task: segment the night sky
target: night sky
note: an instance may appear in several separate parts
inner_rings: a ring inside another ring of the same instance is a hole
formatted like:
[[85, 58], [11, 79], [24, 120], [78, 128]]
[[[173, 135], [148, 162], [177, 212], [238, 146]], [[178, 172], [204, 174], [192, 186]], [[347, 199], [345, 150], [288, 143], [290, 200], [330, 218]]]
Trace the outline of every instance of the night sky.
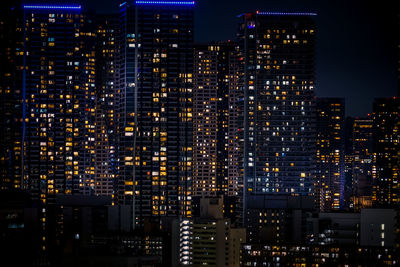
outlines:
[[[372, 111], [372, 102], [374, 97], [389, 97], [397, 95], [397, 53], [395, 39], [398, 33], [395, 10], [396, 6], [388, 0], [376, 1], [344, 0], [197, 0], [195, 26], [195, 42], [205, 42], [223, 40], [234, 40], [238, 21], [236, 15], [249, 11], [311, 11], [319, 14], [316, 18], [317, 26], [317, 53], [316, 57], [317, 69], [317, 80], [316, 95], [323, 97], [346, 97], [346, 103], [347, 115], [356, 116], [363, 116]], [[118, 0], [89, 0], [83, 5], [88, 5], [99, 12], [118, 12]]]

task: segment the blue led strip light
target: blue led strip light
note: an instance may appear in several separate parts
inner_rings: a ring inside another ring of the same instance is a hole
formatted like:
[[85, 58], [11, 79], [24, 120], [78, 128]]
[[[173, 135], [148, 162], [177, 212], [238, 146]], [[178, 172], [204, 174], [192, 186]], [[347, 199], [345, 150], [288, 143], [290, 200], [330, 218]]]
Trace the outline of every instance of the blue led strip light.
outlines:
[[195, 5], [195, 1], [135, 1], [135, 4], [142, 5]]
[[67, 6], [59, 5], [61, 6], [55, 5], [24, 5], [23, 8], [26, 9], [59, 9], [64, 10], [62, 9], [69, 10], [81, 10], [81, 6]]
[[295, 13], [289, 12], [256, 12], [256, 14], [261, 15], [283, 15], [300, 16], [315, 16], [318, 14], [316, 13], [309, 13], [293, 12]]

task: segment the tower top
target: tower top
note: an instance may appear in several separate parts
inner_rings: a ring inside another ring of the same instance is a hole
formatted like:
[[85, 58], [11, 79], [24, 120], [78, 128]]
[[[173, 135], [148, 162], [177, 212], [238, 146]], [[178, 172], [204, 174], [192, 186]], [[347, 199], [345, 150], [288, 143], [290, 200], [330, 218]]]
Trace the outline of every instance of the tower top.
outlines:
[[268, 16], [317, 16], [317, 13], [309, 12], [276, 12], [258, 11], [254, 11], [256, 12], [248, 13], [243, 13], [237, 16], [237, 17], [241, 17], [247, 14], [263, 15]]
[[161, 1], [157, 0], [153, 1], [141, 0], [136, 0], [134, 1], [136, 5], [166, 5], [171, 6], [175, 5], [182, 6], [191, 6], [195, 5], [195, 1]]
[[80, 10], [82, 9], [81, 5], [46, 5], [37, 4], [33, 5], [24, 5], [23, 8], [26, 9], [41, 9], [66, 10]]

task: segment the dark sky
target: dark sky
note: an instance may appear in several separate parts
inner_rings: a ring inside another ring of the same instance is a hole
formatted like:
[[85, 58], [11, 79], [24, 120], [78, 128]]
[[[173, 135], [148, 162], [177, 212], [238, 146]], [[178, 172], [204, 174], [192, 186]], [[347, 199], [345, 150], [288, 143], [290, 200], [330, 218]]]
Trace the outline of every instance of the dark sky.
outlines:
[[[270, 11], [311, 11], [319, 14], [316, 18], [317, 26], [317, 80], [316, 95], [323, 97], [346, 97], [347, 115], [362, 116], [371, 112], [373, 97], [390, 97], [397, 94], [397, 61], [396, 57], [397, 53], [395, 38], [399, 33], [397, 28], [395, 1], [385, 0], [378, 1], [342, 0], [197, 0], [195, 26], [195, 41], [200, 42], [234, 39], [238, 21], [236, 15], [244, 12], [257, 10]], [[118, 0], [90, 0], [84, 2], [101, 12], [117, 11]]]

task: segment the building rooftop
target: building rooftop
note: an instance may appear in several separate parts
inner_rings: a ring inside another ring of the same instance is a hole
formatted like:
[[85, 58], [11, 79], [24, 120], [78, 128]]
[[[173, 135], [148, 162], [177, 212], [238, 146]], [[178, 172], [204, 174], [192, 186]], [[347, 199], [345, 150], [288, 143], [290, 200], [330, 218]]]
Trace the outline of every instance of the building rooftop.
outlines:
[[[251, 12], [258, 15], [273, 16], [317, 16], [317, 13], [309, 12], [274, 12], [258, 11], [254, 11], [256, 12]], [[240, 17], [249, 13], [241, 13], [243, 14], [240, 14], [236, 17]]]

